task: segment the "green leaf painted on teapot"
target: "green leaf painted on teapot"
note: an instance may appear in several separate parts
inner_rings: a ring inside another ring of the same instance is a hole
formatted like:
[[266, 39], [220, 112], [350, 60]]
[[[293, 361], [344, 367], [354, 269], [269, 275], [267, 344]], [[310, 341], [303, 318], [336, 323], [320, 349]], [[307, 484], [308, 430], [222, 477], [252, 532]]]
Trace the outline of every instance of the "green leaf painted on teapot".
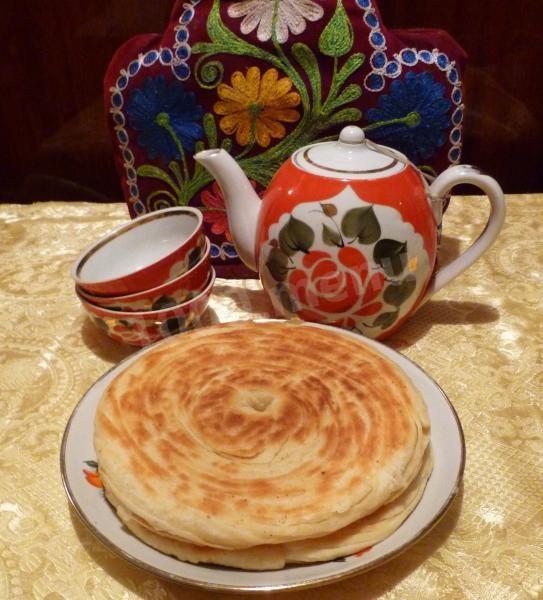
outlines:
[[282, 305], [289, 314], [295, 314], [297, 309], [296, 305], [291, 297], [288, 289], [285, 285], [281, 284], [281, 285], [277, 286], [277, 291]]
[[386, 329], [392, 325], [397, 319], [400, 311], [395, 311], [393, 312], [388, 312], [380, 314], [375, 320], [372, 327], [379, 327], [382, 329]]
[[408, 274], [402, 281], [396, 282], [392, 282], [385, 290], [383, 294], [383, 299], [389, 304], [398, 307], [402, 304], [411, 296], [415, 289], [416, 285], [416, 277], [412, 274]]
[[284, 281], [288, 273], [288, 256], [279, 249], [273, 247], [265, 264], [273, 278], [277, 281]]
[[341, 228], [345, 236], [351, 238], [357, 238], [361, 244], [371, 244], [377, 241], [381, 234], [381, 228], [372, 206], [352, 209], [347, 212], [342, 219]]
[[338, 0], [337, 6], [334, 14], [322, 33], [319, 39], [319, 49], [324, 55], [336, 58], [346, 54], [352, 49], [354, 38], [352, 25], [344, 8], [342, 0]]
[[340, 247], [344, 247], [343, 241], [339, 232], [331, 228], [325, 224], [322, 224], [323, 229], [322, 234], [323, 241], [326, 245]]
[[389, 239], [381, 239], [374, 247], [373, 255], [374, 261], [380, 265], [388, 276], [398, 276], [403, 272], [407, 264], [407, 243]]
[[291, 215], [287, 224], [281, 230], [279, 234], [279, 242], [281, 249], [287, 256], [291, 256], [299, 251], [307, 253], [313, 244], [315, 235], [311, 227]]

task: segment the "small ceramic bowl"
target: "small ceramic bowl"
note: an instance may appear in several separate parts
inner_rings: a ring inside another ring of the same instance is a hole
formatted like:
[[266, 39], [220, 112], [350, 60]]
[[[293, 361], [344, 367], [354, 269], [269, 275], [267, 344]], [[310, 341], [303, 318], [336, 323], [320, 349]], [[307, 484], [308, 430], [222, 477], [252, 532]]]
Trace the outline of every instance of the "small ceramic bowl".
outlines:
[[144, 346], [169, 336], [192, 328], [198, 325], [199, 317], [205, 312], [215, 280], [215, 274], [212, 268], [206, 288], [197, 296], [181, 304], [161, 310], [138, 312], [124, 312], [105, 309], [86, 301], [82, 296], [78, 295], [83, 306], [92, 321], [110, 337], [115, 340], [133, 346]]
[[204, 255], [197, 264], [184, 274], [160, 286], [134, 294], [119, 296], [99, 296], [87, 293], [84, 289], [76, 286], [76, 291], [79, 296], [92, 303], [106, 309], [118, 311], [130, 312], [153, 311], [160, 310], [181, 304], [197, 296], [208, 284], [211, 269], [210, 254], [211, 243], [207, 240]]
[[203, 215], [199, 210], [189, 207], [174, 207], [146, 214], [116, 228], [85, 249], [73, 265], [71, 274], [76, 284], [86, 292], [94, 295], [113, 296], [132, 294], [159, 286], [183, 274], [198, 262], [205, 248], [206, 240], [202, 230]]

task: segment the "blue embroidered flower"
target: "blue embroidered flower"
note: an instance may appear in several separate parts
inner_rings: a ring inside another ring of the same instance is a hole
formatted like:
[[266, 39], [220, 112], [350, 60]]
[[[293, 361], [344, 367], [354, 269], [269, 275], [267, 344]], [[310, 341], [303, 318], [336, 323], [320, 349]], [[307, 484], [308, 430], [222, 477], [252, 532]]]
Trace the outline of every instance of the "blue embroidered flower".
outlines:
[[367, 111], [366, 117], [373, 124], [368, 127], [368, 137], [376, 141], [383, 141], [407, 155], [413, 162], [417, 163], [432, 156], [435, 150], [445, 144], [450, 121], [448, 113], [451, 107], [450, 101], [445, 98], [445, 86], [435, 81], [429, 72], [415, 73], [409, 71], [403, 80], [397, 80], [392, 83], [388, 94], [383, 94], [379, 97], [378, 106]]
[[138, 145], [146, 150], [148, 155], [152, 159], [160, 158], [166, 162], [182, 158], [182, 152], [193, 151], [196, 141], [203, 138], [203, 128], [201, 122], [203, 115], [203, 108], [197, 104], [194, 93], [185, 91], [182, 83], [175, 81], [168, 83], [162, 74], [154, 78], [147, 77], [144, 82], [142, 88], [136, 89], [132, 92], [126, 110], [130, 127], [139, 132], [137, 139]]

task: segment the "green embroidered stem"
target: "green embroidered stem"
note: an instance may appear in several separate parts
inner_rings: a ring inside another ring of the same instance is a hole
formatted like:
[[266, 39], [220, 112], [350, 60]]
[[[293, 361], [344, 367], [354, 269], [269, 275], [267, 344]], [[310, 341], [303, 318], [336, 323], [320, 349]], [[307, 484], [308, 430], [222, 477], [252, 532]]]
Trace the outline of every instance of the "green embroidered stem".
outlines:
[[[192, 54], [204, 54], [208, 57], [217, 54], [225, 54], [252, 57], [270, 64], [280, 71], [284, 71], [291, 80], [301, 97], [305, 111], [303, 117], [290, 135], [297, 139], [306, 129], [310, 103], [306, 87], [301, 77], [285, 55], [275, 36], [274, 48], [278, 49], [281, 58], [238, 37], [223, 24], [220, 14], [220, 0], [214, 0], [207, 22], [207, 32], [211, 42], [200, 42], [195, 44], [192, 49]], [[279, 164], [284, 161], [280, 159]]]
[[291, 48], [292, 54], [303, 69], [309, 81], [313, 96], [313, 107], [311, 113], [311, 118], [318, 118], [321, 112], [322, 94], [321, 77], [318, 62], [313, 52], [310, 47], [303, 43], [294, 43]]
[[207, 20], [207, 32], [211, 42], [199, 42], [194, 45], [192, 49], [192, 54], [203, 54], [210, 56], [223, 53], [226, 54], [242, 56], [249, 56], [269, 63], [279, 69], [283, 68], [281, 62], [277, 57], [261, 48], [255, 46], [238, 37], [223, 24], [220, 15], [220, 0], [214, 0], [212, 7]]
[[314, 144], [332, 141], [337, 141], [338, 137], [337, 135], [332, 135], [323, 137], [313, 140], [313, 142]]
[[153, 165], [146, 164], [140, 165], [137, 169], [137, 175], [141, 177], [147, 177], [165, 182], [175, 193], [179, 200], [182, 195], [180, 186], [177, 186], [173, 179], [162, 169]]
[[186, 199], [186, 204], [192, 198], [205, 186], [212, 182], [213, 178], [207, 170], [203, 170], [198, 173], [194, 175], [192, 179], [187, 182], [186, 183], [183, 189], [183, 194]]
[[181, 188], [183, 184], [183, 178], [179, 168], [178, 162], [172, 161], [168, 164], [168, 167], [175, 177], [179, 187]]
[[189, 174], [188, 167], [184, 150], [181, 142], [177, 136], [176, 132], [172, 127], [170, 123], [170, 118], [168, 114], [163, 111], [156, 116], [155, 120], [157, 124], [165, 129], [169, 133], [181, 155], [183, 166], [184, 175], [186, 180], [189, 179]]
[[304, 116], [302, 117], [302, 121], [305, 119], [307, 114], [310, 110], [310, 101], [305, 84], [283, 50], [277, 39], [276, 25], [279, 11], [279, 6], [280, 0], [274, 0], [275, 4], [274, 8], [274, 12], [272, 20], [272, 41], [279, 57], [283, 68], [294, 84], [301, 97], [304, 110]]
[[196, 63], [194, 72], [197, 83], [203, 88], [208, 90], [215, 89], [222, 81], [224, 73], [224, 67], [220, 61], [213, 61], [203, 64], [209, 57], [209, 55], [204, 55], [198, 59], [197, 63]]
[[334, 56], [334, 76], [332, 80], [329, 92], [323, 107], [323, 111], [330, 111], [331, 107], [335, 101], [340, 88], [347, 80], [353, 74], [362, 66], [365, 61], [365, 55], [361, 53], [356, 53], [350, 56], [349, 56], [339, 71], [337, 71], [338, 63], [338, 59]]
[[[196, 142], [195, 147], [194, 154], [196, 154], [206, 149], [205, 143], [200, 140]], [[194, 175], [199, 171], [205, 168], [203, 166], [200, 162], [194, 160], [194, 165], [193, 167], [194, 171]], [[212, 147], [211, 145], [210, 148]]]
[[249, 154], [254, 147], [256, 139], [256, 121], [257, 115], [252, 115], [251, 128], [250, 138], [249, 142], [241, 153], [236, 156], [236, 160], [239, 160]]
[[[155, 207], [154, 202], [154, 198], [158, 196], [165, 196], [169, 198], [173, 201], [174, 205], [178, 203], [179, 199], [175, 197], [172, 193], [167, 190], [156, 190], [150, 194], [146, 199], [146, 204], [150, 210], [155, 210], [159, 208], [158, 203]], [[169, 202], [165, 202], [165, 207], [170, 206]]]
[[326, 99], [323, 106], [324, 109], [327, 110], [330, 103], [332, 101], [336, 98], [338, 92], [339, 86], [337, 80], [338, 57], [333, 57], [333, 75], [329, 91]]
[[371, 131], [379, 128], [395, 124], [404, 124], [410, 127], [414, 127], [420, 124], [421, 120], [420, 112], [413, 111], [404, 117], [400, 118], [393, 119], [386, 121], [379, 121], [371, 124], [363, 128], [365, 132]]
[[[337, 111], [338, 107], [356, 100], [362, 92], [360, 85], [352, 84], [339, 93], [346, 80], [361, 67], [365, 59], [364, 54], [356, 53], [347, 58], [340, 69], [338, 60], [352, 49], [354, 37], [351, 24], [341, 0], [337, 1], [336, 12], [318, 41], [324, 54], [334, 59], [333, 80], [326, 100], [323, 105], [320, 73], [315, 55], [307, 44], [295, 43], [291, 49], [292, 56], [302, 69], [309, 82], [313, 98], [311, 103], [308, 87], [299, 71], [294, 66], [277, 39], [277, 21], [279, 17], [280, 0], [274, 0], [274, 11], [272, 19], [272, 41], [275, 54], [258, 47], [235, 35], [222, 21], [220, 14], [220, 0], [214, 0], [207, 21], [207, 30], [210, 42], [201, 42], [193, 45], [192, 53], [205, 55], [197, 61], [197, 70], [202, 70], [197, 82], [205, 88], [215, 87], [222, 76], [222, 65], [217, 61], [202, 64], [216, 54], [224, 54], [251, 57], [266, 62], [288, 76], [299, 94], [302, 102], [303, 113], [295, 128], [277, 144], [259, 155], [248, 157], [255, 143], [254, 131], [250, 142], [236, 158], [249, 177], [266, 187], [279, 166], [298, 148], [311, 142], [323, 131], [335, 125], [358, 121], [362, 113], [356, 108], [347, 108]], [[202, 183], [197, 172], [188, 184], [194, 191]], [[187, 181], [182, 194], [187, 194]]]
[[254, 147], [254, 139], [249, 142], [249, 143], [243, 150], [241, 153], [235, 156], [235, 159], [238, 160], [242, 159], [249, 154]]

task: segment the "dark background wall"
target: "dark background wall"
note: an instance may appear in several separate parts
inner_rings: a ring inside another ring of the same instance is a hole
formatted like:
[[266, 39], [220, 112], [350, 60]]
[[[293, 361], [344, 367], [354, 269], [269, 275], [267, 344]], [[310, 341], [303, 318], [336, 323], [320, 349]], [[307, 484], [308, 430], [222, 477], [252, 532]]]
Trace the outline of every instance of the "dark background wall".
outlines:
[[[128, 38], [136, 33], [162, 31], [174, 0], [50, 0], [38, 3], [34, 0], [9, 0], [3, 4], [0, 19], [0, 83], [0, 202], [27, 202], [50, 199], [121, 200], [121, 194], [111, 156], [111, 144], [106, 130], [102, 96], [102, 78], [108, 62], [115, 49]], [[503, 0], [382, 0], [378, 3], [388, 28], [434, 27], [448, 30], [471, 56], [464, 78], [467, 104], [463, 161], [479, 166], [499, 179], [507, 193], [543, 191], [543, 0], [518, 0], [514, 3]]]

